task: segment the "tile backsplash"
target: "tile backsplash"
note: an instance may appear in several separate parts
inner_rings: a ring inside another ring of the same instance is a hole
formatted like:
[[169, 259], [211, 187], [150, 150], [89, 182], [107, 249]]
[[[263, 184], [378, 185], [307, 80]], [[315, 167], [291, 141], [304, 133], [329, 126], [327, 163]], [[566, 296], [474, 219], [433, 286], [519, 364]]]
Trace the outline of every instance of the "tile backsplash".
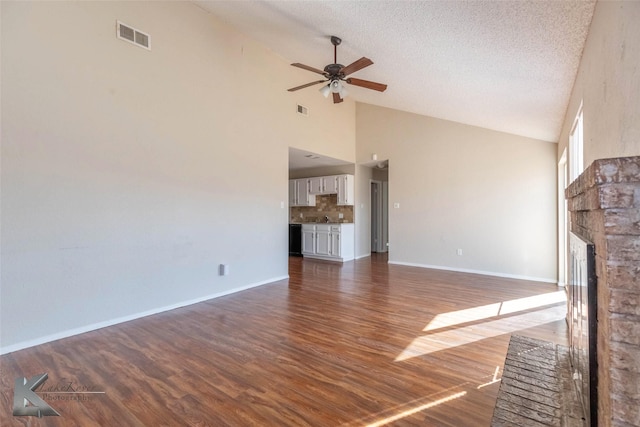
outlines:
[[[316, 195], [316, 206], [302, 206], [290, 208], [290, 223], [297, 223], [325, 222], [325, 216], [329, 216], [329, 222], [353, 223], [353, 206], [341, 206], [337, 205], [337, 194], [331, 194], [327, 195]], [[339, 213], [343, 213], [343, 218], [339, 218]], [[300, 216], [302, 213], [302, 219]]]

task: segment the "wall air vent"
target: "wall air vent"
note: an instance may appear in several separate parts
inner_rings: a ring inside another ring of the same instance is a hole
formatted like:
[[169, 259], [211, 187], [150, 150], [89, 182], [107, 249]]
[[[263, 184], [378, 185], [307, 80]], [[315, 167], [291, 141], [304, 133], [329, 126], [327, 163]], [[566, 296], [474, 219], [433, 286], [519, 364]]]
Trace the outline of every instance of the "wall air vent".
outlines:
[[117, 38], [134, 44], [138, 46], [146, 49], [151, 50], [150, 45], [150, 36], [147, 34], [117, 20], [116, 32]]
[[297, 107], [297, 113], [298, 113], [304, 116], [308, 116], [309, 112], [308, 108], [304, 106], [298, 104]]

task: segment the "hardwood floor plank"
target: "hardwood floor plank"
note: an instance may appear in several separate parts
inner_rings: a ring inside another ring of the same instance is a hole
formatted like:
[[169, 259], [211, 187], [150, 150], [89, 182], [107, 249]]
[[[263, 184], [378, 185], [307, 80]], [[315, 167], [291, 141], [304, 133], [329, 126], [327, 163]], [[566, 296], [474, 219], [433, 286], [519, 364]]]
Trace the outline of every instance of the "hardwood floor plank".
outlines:
[[[380, 426], [384, 425], [465, 426], [490, 425], [510, 335], [516, 333], [567, 345], [564, 302], [545, 303], [535, 302], [560, 290], [554, 285], [387, 264], [385, 255], [376, 255], [342, 265], [299, 258], [290, 258], [290, 279], [1, 356], [0, 362], [0, 426], [150, 426]], [[41, 418], [12, 416], [14, 379], [48, 372], [47, 387], [65, 383], [94, 388], [106, 394], [82, 395], [86, 400], [47, 400], [62, 416]], [[523, 306], [507, 313], [495, 308], [517, 303]]]

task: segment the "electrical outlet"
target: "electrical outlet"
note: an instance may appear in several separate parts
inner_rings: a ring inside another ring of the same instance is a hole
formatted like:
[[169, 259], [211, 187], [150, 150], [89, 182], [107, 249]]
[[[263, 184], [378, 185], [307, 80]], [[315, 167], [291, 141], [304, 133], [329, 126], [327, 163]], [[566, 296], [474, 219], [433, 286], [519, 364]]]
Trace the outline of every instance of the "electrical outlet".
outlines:
[[456, 251], [458, 256], [462, 256], [463, 254], [463, 253], [462, 249], [458, 248], [460, 249], [456, 249], [458, 250]]
[[398, 202], [394, 203], [393, 207], [396, 209], [400, 208], [400, 203], [396, 203]]
[[229, 265], [227, 264], [220, 264], [219, 267], [219, 274], [220, 276], [224, 276], [229, 275]]
[[344, 217], [343, 213], [339, 213], [338, 216], [339, 219], [343, 219]]
[[303, 218], [303, 213], [302, 212], [299, 214], [300, 218]]

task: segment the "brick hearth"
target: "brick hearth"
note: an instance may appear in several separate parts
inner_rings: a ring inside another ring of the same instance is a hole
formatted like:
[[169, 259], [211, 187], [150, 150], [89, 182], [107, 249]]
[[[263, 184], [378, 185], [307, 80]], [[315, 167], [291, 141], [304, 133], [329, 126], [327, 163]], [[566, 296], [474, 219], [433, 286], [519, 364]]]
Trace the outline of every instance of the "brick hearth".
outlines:
[[514, 335], [510, 341], [498, 396], [491, 425], [493, 427], [521, 426], [534, 427], [550, 426], [555, 427], [584, 427], [581, 408], [576, 395], [572, 379], [567, 347], [540, 340]]

